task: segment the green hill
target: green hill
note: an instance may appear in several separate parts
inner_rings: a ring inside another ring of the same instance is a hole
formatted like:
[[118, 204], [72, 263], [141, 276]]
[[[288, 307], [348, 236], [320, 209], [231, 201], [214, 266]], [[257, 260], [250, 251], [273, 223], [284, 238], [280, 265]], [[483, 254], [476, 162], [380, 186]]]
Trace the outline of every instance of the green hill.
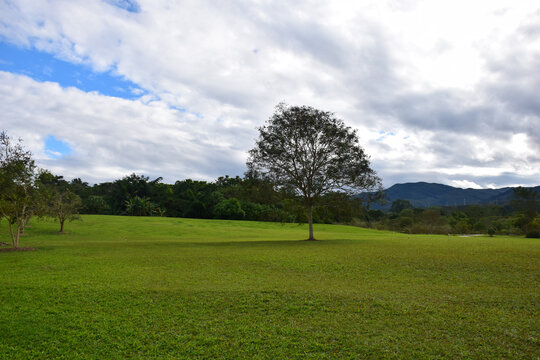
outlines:
[[[411, 183], [396, 184], [384, 190], [389, 202], [388, 209], [392, 201], [399, 199], [408, 200], [413, 206], [423, 208], [435, 206], [457, 206], [477, 204], [485, 204], [508, 205], [512, 199], [514, 188], [510, 187], [495, 189], [464, 189], [436, 183], [417, 182]], [[540, 194], [540, 186], [532, 187], [536, 192]]]

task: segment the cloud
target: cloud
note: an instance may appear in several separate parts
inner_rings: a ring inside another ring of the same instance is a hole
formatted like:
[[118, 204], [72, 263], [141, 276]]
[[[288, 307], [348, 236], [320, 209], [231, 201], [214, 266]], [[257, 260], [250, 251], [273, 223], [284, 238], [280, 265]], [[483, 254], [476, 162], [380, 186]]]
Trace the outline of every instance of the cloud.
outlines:
[[[163, 176], [169, 181], [186, 178], [212, 179], [230, 172], [242, 173], [244, 164], [244, 152], [239, 149], [237, 137], [242, 134], [243, 128], [233, 132], [229, 127], [216, 125], [210, 130], [198, 129], [191, 125], [198, 120], [195, 116], [171, 109], [159, 101], [146, 103], [141, 100], [129, 100], [106, 96], [95, 93], [86, 93], [75, 88], [63, 88], [52, 82], [38, 82], [25, 76], [0, 72], [0, 104], [3, 109], [8, 109], [2, 125], [9, 129], [12, 135], [23, 139], [41, 166], [62, 174], [69, 178], [78, 177], [94, 182], [114, 179], [132, 172], [142, 173], [154, 176]], [[57, 159], [50, 159], [50, 136], [51, 132], [65, 143], [72, 151]]]
[[[0, 104], [5, 111], [2, 126], [26, 139], [43, 165], [68, 177], [82, 177], [91, 181], [109, 180], [136, 171], [171, 181], [187, 177], [211, 179], [224, 174], [242, 175], [247, 150], [253, 145], [257, 128], [270, 116], [276, 103], [304, 104], [331, 111], [359, 130], [362, 141], [385, 185], [407, 181], [431, 181], [499, 187], [510, 183], [536, 185], [540, 174], [539, 104], [537, 93], [539, 86], [539, 13], [535, 1], [459, 2], [384, 1], [338, 2], [300, 1], [296, 2], [206, 1], [113, 0], [101, 1], [63, 0], [51, 1], [20, 0], [16, 2], [0, 1], [0, 40], [53, 56], [97, 73], [106, 73], [132, 84], [131, 99], [122, 99], [34, 80], [26, 76], [0, 73]], [[67, 141], [74, 153], [52, 160], [43, 153], [43, 142], [48, 133]]]
[[526, 15], [512, 36], [506, 36], [499, 40], [504, 46], [504, 51], [498, 51], [491, 46], [484, 50], [490, 76], [482, 86], [482, 90], [490, 97], [496, 100], [500, 105], [506, 117], [506, 121], [514, 127], [516, 123], [522, 132], [527, 134], [528, 139], [522, 144], [527, 144], [535, 149], [536, 154], [540, 153], [540, 131], [537, 130], [540, 123], [540, 100], [538, 96], [538, 90], [540, 86], [540, 74], [538, 70], [540, 66], [540, 8], [536, 12]]
[[483, 187], [471, 181], [467, 180], [453, 180], [452, 182], [451, 180], [451, 185], [455, 187], [463, 188], [468, 189], [466, 188], [481, 189]]

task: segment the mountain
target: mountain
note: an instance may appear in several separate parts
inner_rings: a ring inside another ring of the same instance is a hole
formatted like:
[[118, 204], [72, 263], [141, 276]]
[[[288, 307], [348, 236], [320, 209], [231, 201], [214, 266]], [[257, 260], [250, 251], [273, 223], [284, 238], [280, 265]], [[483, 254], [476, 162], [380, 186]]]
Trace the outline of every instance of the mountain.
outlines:
[[[411, 183], [396, 184], [383, 191], [387, 195], [388, 204], [381, 208], [388, 209], [394, 200], [401, 199], [410, 201], [414, 207], [419, 207], [423, 208], [435, 206], [453, 206], [477, 204], [487, 204], [506, 205], [511, 201], [514, 188], [508, 187], [497, 189], [463, 189], [441, 184], [421, 182]], [[540, 196], [540, 185], [533, 188]]]

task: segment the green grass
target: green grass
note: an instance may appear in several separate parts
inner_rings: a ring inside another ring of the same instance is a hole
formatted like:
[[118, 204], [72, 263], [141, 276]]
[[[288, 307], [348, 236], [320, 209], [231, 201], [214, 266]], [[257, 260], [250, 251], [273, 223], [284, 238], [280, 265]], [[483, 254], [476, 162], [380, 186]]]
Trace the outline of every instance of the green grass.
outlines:
[[[104, 216], [84, 216], [83, 221], [66, 224], [67, 235], [56, 234], [58, 224], [35, 220], [20, 245], [37, 247], [38, 251], [0, 253], [0, 359], [59, 358], [117, 359], [132, 358], [247, 358], [273, 359], [364, 358], [412, 358], [539, 359], [540, 245], [539, 240], [514, 237], [485, 237], [411, 236], [344, 226], [315, 225], [316, 242], [298, 241], [307, 238], [307, 227], [290, 224], [166, 218], [147, 218]], [[0, 241], [9, 241], [5, 220], [0, 226]]]

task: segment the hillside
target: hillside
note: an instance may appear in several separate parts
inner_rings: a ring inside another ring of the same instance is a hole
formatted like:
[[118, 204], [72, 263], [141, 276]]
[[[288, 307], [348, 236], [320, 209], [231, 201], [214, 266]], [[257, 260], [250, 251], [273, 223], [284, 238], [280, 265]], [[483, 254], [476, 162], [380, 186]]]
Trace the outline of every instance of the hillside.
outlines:
[[[514, 188], [508, 187], [497, 189], [463, 189], [441, 184], [421, 182], [415, 183], [396, 184], [383, 191], [387, 196], [388, 203], [384, 208], [388, 208], [392, 202], [398, 199], [402, 199], [410, 201], [416, 207], [447, 206], [453, 206], [477, 204], [491, 204], [504, 205], [509, 203], [512, 198]], [[535, 186], [535, 191], [540, 194], [540, 186]]]

